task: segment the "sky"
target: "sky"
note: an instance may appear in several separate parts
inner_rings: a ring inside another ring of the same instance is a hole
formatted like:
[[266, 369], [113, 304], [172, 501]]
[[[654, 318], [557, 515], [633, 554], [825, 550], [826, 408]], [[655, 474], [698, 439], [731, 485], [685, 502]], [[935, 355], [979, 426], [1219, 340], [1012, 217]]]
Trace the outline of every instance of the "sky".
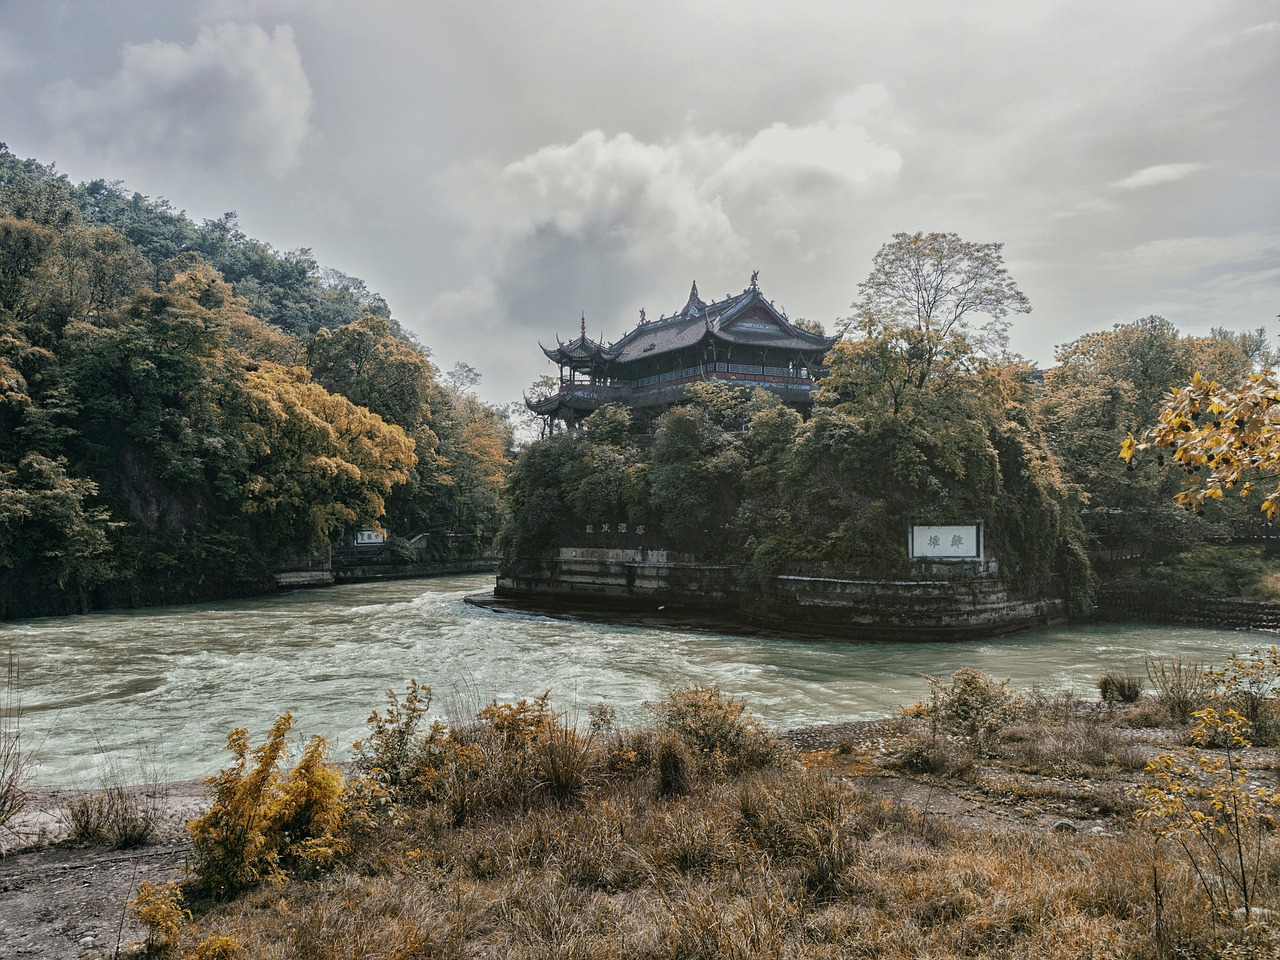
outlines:
[[705, 300], [741, 291], [758, 268], [762, 291], [790, 316], [834, 326], [847, 315], [877, 250], [897, 232], [955, 232], [967, 241], [1004, 243], [1005, 264], [1034, 309], [1011, 327], [1012, 348], [1047, 368], [1057, 346], [1091, 331], [1158, 313], [1192, 334], [1219, 327], [1280, 332], [1280, 0], [986, 0], [610, 2], [480, 0], [0, 0], [0, 137], [16, 155], [53, 163], [75, 181], [104, 178], [183, 208], [196, 221], [235, 210], [245, 232], [284, 251], [307, 246], [321, 263], [365, 280], [446, 369], [463, 360], [481, 372], [480, 395], [493, 402], [515, 401], [537, 376], [555, 372], [537, 346], [576, 336], [582, 315], [592, 336], [616, 341], [639, 320], [678, 311], [695, 279]]

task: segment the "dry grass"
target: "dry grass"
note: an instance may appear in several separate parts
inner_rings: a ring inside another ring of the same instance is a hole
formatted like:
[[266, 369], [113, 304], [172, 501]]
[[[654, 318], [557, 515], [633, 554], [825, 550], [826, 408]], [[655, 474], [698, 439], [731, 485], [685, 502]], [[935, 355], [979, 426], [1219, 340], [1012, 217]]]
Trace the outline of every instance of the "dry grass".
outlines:
[[[1106, 832], [1062, 834], [997, 820], [977, 829], [850, 785], [839, 776], [841, 761], [885, 776], [902, 744], [928, 738], [929, 716], [887, 724], [894, 746], [875, 757], [851, 744], [825, 754], [826, 770], [805, 769], [736, 704], [712, 689], [674, 695], [657, 713], [660, 728], [644, 731], [578, 730], [544, 700], [487, 707], [475, 724], [433, 734], [423, 777], [406, 774], [421, 786], [353, 841], [341, 864], [327, 875], [260, 887], [227, 904], [209, 906], [182, 932], [174, 956], [210, 956], [208, 944], [245, 944], [239, 955], [266, 958], [581, 958], [587, 960], [722, 958], [871, 958], [986, 957], [1120, 960], [1268, 956], [1265, 931], [1215, 919], [1176, 846], [1132, 825], [1133, 797], [1120, 784], [1134, 782], [1142, 756], [1130, 743], [1123, 712], [1056, 700], [1050, 709], [1002, 711], [1000, 727], [934, 737], [938, 749], [964, 750], [971, 763], [965, 789], [1000, 791], [1009, 802], [1090, 803], [1096, 817], [1110, 818]], [[1280, 909], [1280, 852], [1269, 837], [1257, 905]], [[1032, 782], [1026, 769], [1042, 770], [1056, 779]], [[394, 723], [382, 731], [399, 743]]]
[[[565, 813], [552, 802], [524, 817], [506, 817], [442, 832], [431, 826], [396, 831], [345, 871], [323, 880], [255, 893], [200, 921], [199, 936], [220, 933], [254, 945], [253, 956], [268, 958], [419, 957], [609, 958], [924, 957], [988, 956], [1041, 958], [1210, 956], [1220, 938], [1176, 860], [1135, 833], [1119, 838], [1062, 838], [1021, 832], [924, 831], [876, 801], [850, 793], [821, 775], [779, 771], [750, 774], [737, 784], [703, 785], [684, 797], [661, 801], [636, 781], [604, 789], [587, 808]], [[1165, 886], [1158, 923], [1151, 903], [1151, 856], [1156, 855]]]
[[23, 742], [21, 720], [22, 713], [19, 686], [19, 670], [16, 656], [10, 651], [7, 656], [6, 675], [3, 689], [0, 693], [0, 831], [25, 808], [33, 769], [32, 753]]

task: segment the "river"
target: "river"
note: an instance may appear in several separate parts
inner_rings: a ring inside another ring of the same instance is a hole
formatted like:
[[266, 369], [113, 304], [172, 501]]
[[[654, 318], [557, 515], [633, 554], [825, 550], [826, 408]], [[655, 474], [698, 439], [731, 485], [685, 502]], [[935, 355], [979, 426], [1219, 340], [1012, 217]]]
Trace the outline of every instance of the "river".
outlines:
[[23, 748], [37, 758], [36, 780], [46, 785], [93, 787], [114, 776], [133, 783], [210, 775], [225, 763], [224, 740], [232, 727], [247, 726], [256, 743], [277, 714], [292, 710], [301, 734], [325, 734], [338, 757], [347, 757], [372, 708], [383, 706], [386, 688], [402, 690], [410, 676], [430, 685], [437, 695], [432, 711], [444, 719], [469, 716], [490, 701], [535, 696], [550, 689], [557, 705], [585, 719], [587, 708], [603, 699], [615, 708], [620, 724], [644, 722], [646, 706], [674, 687], [693, 682], [717, 684], [778, 728], [884, 716], [927, 692], [921, 672], [945, 677], [965, 665], [1011, 680], [1016, 688], [1068, 689], [1095, 698], [1095, 681], [1106, 670], [1142, 675], [1145, 658], [1179, 656], [1213, 661], [1272, 642], [1267, 636], [1223, 630], [1129, 625], [1097, 625], [1039, 630], [996, 639], [943, 644], [851, 643], [747, 637], [645, 626], [606, 625], [484, 609], [463, 603], [465, 595], [489, 590], [493, 578], [481, 575], [341, 586], [246, 600], [0, 624], [0, 655], [10, 650], [18, 662]]

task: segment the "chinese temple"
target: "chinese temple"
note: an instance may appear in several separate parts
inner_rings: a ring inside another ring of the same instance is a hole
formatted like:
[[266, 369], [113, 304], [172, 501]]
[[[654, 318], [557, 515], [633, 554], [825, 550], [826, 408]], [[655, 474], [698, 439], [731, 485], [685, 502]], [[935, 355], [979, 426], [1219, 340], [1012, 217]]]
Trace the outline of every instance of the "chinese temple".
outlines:
[[625, 404], [646, 419], [681, 401], [686, 384], [703, 381], [723, 381], [751, 389], [759, 387], [771, 391], [787, 404], [805, 413], [811, 407], [824, 356], [836, 340], [800, 329], [762, 295], [754, 273], [749, 286], [740, 294], [709, 303], [702, 301], [695, 281], [685, 306], [670, 316], [649, 321], [641, 309], [639, 324], [615, 343], [600, 343], [587, 336], [585, 316], [577, 339], [541, 350], [559, 367], [559, 391], [544, 399], [526, 401], [532, 412], [563, 422], [571, 428], [605, 404]]

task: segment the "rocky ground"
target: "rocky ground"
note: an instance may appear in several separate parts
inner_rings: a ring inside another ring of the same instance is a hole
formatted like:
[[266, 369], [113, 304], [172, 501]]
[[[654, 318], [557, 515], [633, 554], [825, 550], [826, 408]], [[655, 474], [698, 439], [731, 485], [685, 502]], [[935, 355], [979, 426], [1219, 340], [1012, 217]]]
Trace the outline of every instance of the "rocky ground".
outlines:
[[131, 788], [134, 795], [155, 820], [153, 843], [129, 851], [67, 844], [67, 806], [86, 791], [34, 791], [26, 810], [9, 824], [0, 845], [0, 959], [63, 960], [67, 958], [99, 958], [130, 955], [143, 933], [128, 915], [126, 906], [141, 881], [160, 883], [180, 877], [190, 848], [184, 825], [204, 808], [203, 785], [199, 780]]
[[[962, 827], [1105, 833], [1126, 829], [1134, 806], [1129, 790], [1143, 759], [1179, 741], [1178, 731], [1107, 726], [1112, 746], [1129, 754], [1125, 766], [1027, 763], [1025, 758], [985, 757], [963, 770], [929, 775], [904, 773], [894, 761], [920, 734], [921, 722], [898, 718], [873, 722], [837, 724], [789, 731], [786, 735], [807, 765], [824, 769], [872, 795], [891, 798]], [[142, 880], [161, 882], [180, 878], [190, 850], [184, 827], [205, 805], [202, 783], [193, 781], [134, 788], [156, 816], [155, 842], [133, 850], [68, 845], [66, 807], [81, 791], [39, 792], [2, 841], [9, 847], [0, 859], [0, 957], [45, 960], [116, 957], [137, 953], [141, 931], [128, 915], [127, 904]]]

